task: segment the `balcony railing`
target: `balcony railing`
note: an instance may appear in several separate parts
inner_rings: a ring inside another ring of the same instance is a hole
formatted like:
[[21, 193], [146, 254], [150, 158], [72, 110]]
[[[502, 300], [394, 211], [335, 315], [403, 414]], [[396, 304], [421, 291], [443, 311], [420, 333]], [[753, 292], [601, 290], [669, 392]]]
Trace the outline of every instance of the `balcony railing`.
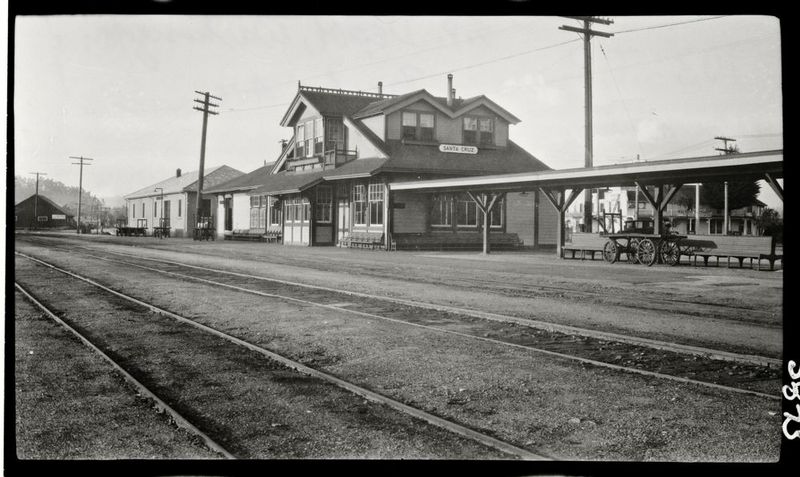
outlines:
[[324, 162], [326, 166], [333, 166], [335, 167], [346, 163], [353, 160], [357, 159], [358, 155], [358, 150], [331, 149], [324, 152]]

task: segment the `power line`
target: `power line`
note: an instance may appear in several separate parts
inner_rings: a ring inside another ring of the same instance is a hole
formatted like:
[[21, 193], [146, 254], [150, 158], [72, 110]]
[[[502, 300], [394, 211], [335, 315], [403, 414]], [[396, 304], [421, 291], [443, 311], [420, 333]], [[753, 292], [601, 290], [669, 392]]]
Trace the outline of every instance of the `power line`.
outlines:
[[[220, 105], [209, 102], [211, 98], [215, 99], [221, 102], [221, 98], [212, 95], [208, 92], [195, 91], [195, 93], [202, 95], [203, 100], [195, 99], [194, 101], [203, 105], [202, 108], [193, 105], [193, 109], [203, 112], [202, 132], [200, 158], [198, 178], [198, 184], [196, 204], [195, 224], [202, 220], [200, 215], [202, 208], [202, 194], [204, 174], [204, 168], [207, 126], [208, 114], [215, 115], [220, 114], [209, 109]], [[196, 227], [193, 234], [196, 240], [198, 236]]]
[[644, 156], [644, 152], [640, 142], [630, 114], [625, 101], [622, 96], [621, 91], [613, 73], [613, 69], [611, 67], [610, 62], [604, 49], [601, 43], [599, 46], [608, 66], [610, 74], [614, 83], [619, 96], [624, 108], [635, 139], [639, 148], [639, 152]]
[[448, 69], [441, 72], [424, 76], [386, 84], [389, 85], [398, 85], [439, 76], [448, 72], [459, 71], [494, 63], [544, 50], [550, 49], [579, 41], [581, 39], [574, 39], [566, 41], [514, 54], [501, 57], [486, 61], [457, 68]]
[[616, 35], [622, 34], [663, 28], [687, 24], [708, 21], [727, 17], [730, 15], [723, 15], [707, 18], [699, 19], [660, 25], [635, 29], [626, 30], [615, 32]]
[[80, 226], [81, 215], [82, 193], [82, 171], [84, 165], [88, 166], [92, 164], [83, 162], [85, 161], [92, 161], [92, 158], [87, 158], [80, 156], [68, 156], [72, 159], [76, 159], [80, 162], [74, 163], [71, 164], [80, 166], [79, 187], [78, 203], [77, 222], [77, 226], [76, 233], [79, 234], [81, 233]]

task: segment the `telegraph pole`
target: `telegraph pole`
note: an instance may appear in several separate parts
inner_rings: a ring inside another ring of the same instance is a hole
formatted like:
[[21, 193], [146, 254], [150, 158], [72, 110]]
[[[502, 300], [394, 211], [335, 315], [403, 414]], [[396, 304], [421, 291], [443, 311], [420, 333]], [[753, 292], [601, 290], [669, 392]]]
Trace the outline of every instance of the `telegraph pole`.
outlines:
[[195, 223], [200, 219], [201, 204], [204, 174], [205, 148], [206, 140], [207, 122], [209, 114], [216, 115], [219, 113], [209, 109], [220, 105], [209, 102], [211, 98], [222, 101], [222, 99], [212, 95], [208, 92], [194, 91], [198, 94], [203, 95], [203, 100], [195, 99], [194, 101], [201, 104], [203, 107], [194, 106], [193, 109], [203, 112], [202, 132], [200, 158], [198, 182]]
[[92, 158], [87, 158], [80, 156], [78, 157], [72, 156], [69, 157], [72, 159], [80, 160], [72, 165], [80, 165], [79, 188], [78, 206], [77, 219], [77, 228], [76, 233], [80, 235], [81, 200], [82, 192], [82, 170], [84, 165], [90, 166], [92, 164], [83, 162], [86, 161], [92, 161]]
[[[735, 144], [729, 147], [727, 142], [734, 142], [737, 140], [735, 139], [722, 136], [718, 136], [714, 139], [723, 141], [723, 148], [715, 148], [715, 150], [719, 151], [726, 155], [734, 154], [738, 152], [738, 149]], [[729, 230], [728, 203], [728, 181], [724, 181], [724, 221], [723, 225], [724, 235], [728, 235]]]
[[39, 176], [48, 174], [41, 172], [30, 172], [30, 174], [36, 174], [36, 188], [34, 206], [34, 227], [38, 229], [38, 206]]
[[[592, 36], [599, 36], [607, 38], [612, 37], [614, 34], [593, 30], [589, 27], [591, 23], [599, 23], [605, 25], [613, 24], [612, 20], [589, 16], [573, 16], [565, 18], [571, 18], [583, 21], [583, 28], [579, 28], [566, 25], [562, 25], [559, 29], [583, 34], [584, 48], [585, 82], [585, 167], [592, 167], [593, 163], [592, 114], [591, 49], [590, 43]], [[587, 232], [592, 232], [592, 194], [591, 189], [585, 190], [584, 199], [584, 222]]]

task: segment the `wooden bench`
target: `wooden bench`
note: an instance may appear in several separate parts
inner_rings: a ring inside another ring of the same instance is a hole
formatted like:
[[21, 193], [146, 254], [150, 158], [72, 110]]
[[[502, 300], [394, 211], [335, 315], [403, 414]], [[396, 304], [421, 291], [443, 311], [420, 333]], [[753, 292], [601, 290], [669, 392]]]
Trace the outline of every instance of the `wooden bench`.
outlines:
[[683, 253], [694, 257], [695, 266], [698, 257], [702, 257], [707, 267], [709, 257], [716, 257], [718, 266], [720, 258], [727, 258], [727, 264], [730, 268], [730, 258], [739, 259], [739, 266], [742, 267], [744, 259], [750, 259], [751, 269], [754, 259], [758, 261], [758, 270], [760, 270], [761, 259], [769, 260], [770, 270], [774, 270], [774, 261], [782, 259], [782, 255], [775, 252], [776, 246], [774, 237], [766, 236], [735, 236], [711, 235], [700, 236], [696, 235], [678, 242]]
[[571, 258], [575, 258], [576, 252], [581, 252], [581, 259], [584, 260], [587, 253], [591, 255], [593, 261], [595, 253], [602, 253], [605, 245], [608, 240], [605, 236], [595, 233], [577, 232], [573, 232], [569, 242], [566, 242], [562, 250], [562, 258], [565, 258], [566, 252], [571, 252]]
[[116, 236], [146, 236], [146, 228], [142, 227], [131, 227], [123, 226], [117, 228]]
[[282, 227], [279, 225], [273, 225], [268, 227], [264, 235], [267, 242], [275, 242], [277, 243], [281, 241], [282, 235]]
[[260, 229], [234, 229], [231, 235], [227, 235], [225, 236], [231, 240], [246, 241], [266, 241], [266, 235], [264, 231]]
[[381, 247], [383, 243], [384, 234], [377, 232], [352, 232], [346, 239], [347, 246], [351, 248], [357, 247], [362, 248], [368, 247], [372, 249]]
[[[419, 234], [406, 233], [400, 234], [393, 234], [392, 238], [396, 249], [403, 250], [434, 250], [475, 251], [482, 250], [483, 244], [483, 235], [479, 232], [460, 231], [456, 233], [450, 233], [438, 232]], [[489, 238], [491, 250], [517, 250], [523, 246], [523, 242], [516, 233], [508, 233], [492, 231]]]
[[162, 238], [166, 237], [170, 237], [170, 227], [166, 226], [167, 227], [154, 227], [153, 232], [153, 236], [156, 237]]

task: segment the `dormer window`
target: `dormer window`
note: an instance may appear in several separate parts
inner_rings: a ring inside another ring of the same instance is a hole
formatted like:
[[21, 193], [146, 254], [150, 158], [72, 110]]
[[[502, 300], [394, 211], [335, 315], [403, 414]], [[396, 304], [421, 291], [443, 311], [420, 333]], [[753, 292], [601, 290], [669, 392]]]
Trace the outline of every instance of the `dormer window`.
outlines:
[[494, 136], [493, 119], [491, 118], [473, 117], [464, 117], [463, 124], [463, 140], [464, 144], [484, 145], [490, 145], [494, 144]]
[[432, 142], [434, 141], [434, 131], [435, 121], [433, 113], [427, 113], [407, 111], [402, 113], [402, 139]]

